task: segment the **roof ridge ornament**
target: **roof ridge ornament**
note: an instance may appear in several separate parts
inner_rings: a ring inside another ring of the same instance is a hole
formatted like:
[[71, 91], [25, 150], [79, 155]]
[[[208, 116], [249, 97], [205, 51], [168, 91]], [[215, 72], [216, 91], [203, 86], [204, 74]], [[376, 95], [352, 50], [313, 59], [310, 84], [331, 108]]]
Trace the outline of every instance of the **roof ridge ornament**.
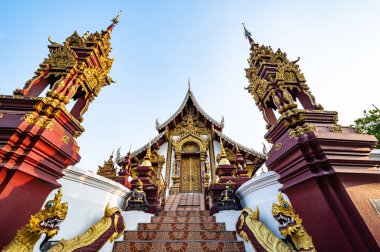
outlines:
[[155, 123], [156, 123], [156, 130], [158, 130], [160, 125], [158, 118], [159, 119], [157, 116]]
[[191, 91], [191, 81], [189, 77], [188, 82], [188, 91]]
[[128, 151], [129, 155], [131, 153], [132, 145], [131, 143], [130, 145], [129, 152]]

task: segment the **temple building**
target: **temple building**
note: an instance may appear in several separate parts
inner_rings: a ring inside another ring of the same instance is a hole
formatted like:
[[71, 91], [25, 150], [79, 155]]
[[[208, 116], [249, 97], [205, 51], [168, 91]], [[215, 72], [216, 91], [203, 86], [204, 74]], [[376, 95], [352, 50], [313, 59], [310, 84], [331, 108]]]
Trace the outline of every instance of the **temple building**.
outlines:
[[[272, 144], [268, 153], [260, 153], [236, 142], [223, 133], [224, 119], [216, 121], [201, 108], [189, 86], [183, 101], [175, 113], [163, 123], [156, 122], [157, 137], [147, 140], [144, 146], [121, 157], [118, 150], [115, 162], [113, 152], [98, 170], [97, 174], [75, 166], [81, 158], [77, 139], [84, 131], [82, 124], [84, 114], [102, 89], [113, 82], [109, 74], [113, 61], [111, 57], [111, 32], [118, 22], [119, 14], [105, 30], [80, 36], [75, 32], [61, 44], [50, 40], [49, 54], [23, 89], [16, 89], [13, 95], [0, 95], [0, 250], [5, 251], [116, 251], [213, 251], [217, 252], [272, 251], [380, 251], [380, 161], [370, 156], [378, 140], [351, 127], [338, 124], [338, 112], [326, 110], [317, 103], [296, 60], [291, 61], [285, 52], [255, 42], [250, 32], [244, 26], [244, 33], [251, 46], [246, 74], [249, 84], [247, 90], [262, 114], [268, 130], [264, 138]], [[269, 171], [258, 174], [264, 162]], [[71, 100], [75, 103], [70, 112], [67, 106]]]
[[[220, 151], [221, 153], [220, 143], [223, 142], [227, 160], [234, 166], [236, 163], [236, 153], [239, 151], [242, 157], [241, 168], [247, 170], [246, 176], [251, 177], [255, 174], [265, 161], [265, 155], [242, 145], [233, 140], [222, 132], [224, 127], [224, 118], [219, 122], [207, 114], [198, 103], [189, 84], [189, 88], [182, 102], [177, 110], [172, 116], [162, 123], [156, 122], [157, 136], [150, 140], [145, 145], [131, 153], [132, 173], [133, 178], [135, 175], [133, 170], [143, 162], [148, 148], [151, 148], [150, 161], [152, 165], [155, 175], [153, 179], [156, 184], [164, 183], [167, 189], [166, 194], [190, 193], [200, 193], [204, 191], [205, 187], [205, 183], [217, 183], [219, 179], [217, 172], [217, 166], [221, 158]], [[121, 160], [125, 160], [129, 155], [121, 158]], [[233, 176], [239, 176], [237, 173]]]

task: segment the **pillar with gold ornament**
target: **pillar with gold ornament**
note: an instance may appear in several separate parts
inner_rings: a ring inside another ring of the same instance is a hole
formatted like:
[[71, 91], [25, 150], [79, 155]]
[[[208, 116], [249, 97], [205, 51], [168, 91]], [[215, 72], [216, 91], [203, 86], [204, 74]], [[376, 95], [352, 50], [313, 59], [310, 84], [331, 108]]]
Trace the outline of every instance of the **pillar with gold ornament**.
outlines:
[[173, 165], [173, 172], [172, 179], [173, 183], [172, 186], [169, 191], [170, 195], [174, 195], [179, 193], [180, 191], [180, 177], [181, 159], [181, 153], [177, 152], [175, 154], [175, 162]]
[[380, 199], [380, 178], [379, 161], [370, 157], [370, 152], [376, 145], [377, 141], [374, 136], [363, 134], [355, 129], [338, 124], [338, 114], [334, 111], [327, 111], [315, 101], [315, 97], [311, 93], [298, 64], [299, 59], [292, 61], [288, 59], [287, 54], [279, 49], [275, 52], [270, 46], [260, 45], [253, 40], [250, 33], [244, 28], [246, 37], [250, 43], [251, 50], [246, 75], [249, 81], [248, 91], [253, 97], [267, 124], [268, 131], [265, 135], [266, 140], [272, 144], [266, 164], [269, 170], [277, 172], [280, 176], [279, 181], [283, 186], [280, 190], [288, 196], [294, 209], [302, 218], [304, 226], [312, 238], [317, 251], [378, 251], [380, 243], [380, 220], [376, 207], [375, 199]]
[[143, 190], [146, 194], [146, 198], [148, 202], [148, 207], [147, 212], [155, 214], [158, 210], [159, 202], [159, 187], [154, 183], [154, 179], [156, 175], [152, 166], [151, 160], [151, 143], [149, 143], [144, 159], [141, 164], [132, 170], [132, 176], [133, 180], [131, 182], [133, 188], [137, 188], [137, 184], [140, 180], [143, 185]]
[[[209, 187], [209, 193], [212, 205], [210, 211], [213, 214], [218, 212], [219, 210], [217, 206], [218, 201], [222, 193], [222, 192], [226, 190], [226, 184], [229, 183], [229, 187], [234, 191], [245, 181], [239, 181], [239, 178], [236, 176], [237, 168], [236, 166], [231, 164], [227, 157], [223, 144], [223, 140], [224, 139], [220, 138], [220, 154], [221, 158], [219, 161], [216, 171], [216, 175], [218, 176], [218, 180], [216, 183], [212, 183]], [[240, 206], [240, 202], [237, 202], [237, 205]]]
[[[112, 79], [108, 75], [112, 66], [113, 60], [110, 56], [111, 48], [110, 40], [112, 30], [118, 22], [118, 16], [107, 29], [100, 32], [87, 33], [82, 36], [75, 32], [61, 44], [53, 41], [49, 38], [49, 54], [42, 62], [32, 78], [26, 82], [22, 89], [16, 89], [13, 95], [1, 95], [0, 100], [0, 200], [0, 227], [6, 227], [6, 231], [0, 237], [0, 249], [14, 237], [17, 230], [28, 221], [30, 214], [38, 211], [50, 192], [61, 185], [56, 181], [63, 176], [62, 170], [68, 166], [78, 163], [80, 159], [79, 148], [76, 140], [84, 131], [81, 123], [90, 103], [98, 96], [102, 88], [113, 83]], [[74, 103], [73, 108], [69, 111], [66, 105], [70, 102]]]

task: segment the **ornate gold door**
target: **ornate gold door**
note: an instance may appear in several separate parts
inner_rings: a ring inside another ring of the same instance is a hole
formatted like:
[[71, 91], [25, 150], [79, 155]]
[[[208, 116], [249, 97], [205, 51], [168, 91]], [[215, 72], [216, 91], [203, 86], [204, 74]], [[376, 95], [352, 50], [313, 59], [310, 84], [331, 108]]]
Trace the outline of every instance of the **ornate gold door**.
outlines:
[[199, 158], [191, 157], [183, 157], [182, 159], [181, 174], [181, 191], [184, 192], [201, 192], [201, 188], [200, 169], [200, 160]]

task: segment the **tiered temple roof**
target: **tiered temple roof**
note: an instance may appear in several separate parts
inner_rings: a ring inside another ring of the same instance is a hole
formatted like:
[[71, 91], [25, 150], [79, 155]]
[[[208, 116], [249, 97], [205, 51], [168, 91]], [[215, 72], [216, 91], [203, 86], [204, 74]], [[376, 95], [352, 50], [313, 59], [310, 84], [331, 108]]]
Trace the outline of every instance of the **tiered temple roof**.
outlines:
[[[220, 141], [222, 139], [227, 148], [228, 147], [235, 149], [236, 145], [240, 150], [245, 158], [251, 160], [256, 164], [258, 168], [263, 164], [266, 158], [264, 154], [242, 145], [232, 139], [224, 134], [222, 132], [224, 125], [224, 118], [219, 122], [214, 119], [203, 110], [196, 99], [189, 85], [189, 88], [180, 106], [174, 114], [168, 119], [164, 123], [160, 124], [156, 120], [156, 128], [159, 134], [150, 141], [152, 149], [159, 149], [161, 145], [170, 140], [169, 138], [170, 132], [178, 125], [186, 119], [184, 119], [188, 113], [188, 109], [194, 108], [194, 112], [197, 116], [199, 121], [201, 121], [211, 132], [212, 140]], [[132, 152], [132, 156], [135, 161], [142, 160], [150, 143], [148, 142], [143, 146]], [[120, 160], [123, 160], [123, 156]]]
[[173, 123], [174, 125], [176, 120], [178, 121], [181, 116], [181, 114], [184, 110], [189, 101], [191, 101], [197, 111], [198, 112], [210, 123], [217, 129], [222, 130], [224, 126], [224, 118], [219, 122], [214, 119], [205, 112], [201, 107], [197, 101], [192, 91], [191, 90], [190, 85], [189, 88], [183, 101], [177, 111], [169, 118], [163, 123], [161, 124], [158, 123], [158, 119], [156, 122], [156, 129], [160, 132], [164, 131], [166, 126], [170, 127], [169, 128], [169, 129], [174, 128]]

